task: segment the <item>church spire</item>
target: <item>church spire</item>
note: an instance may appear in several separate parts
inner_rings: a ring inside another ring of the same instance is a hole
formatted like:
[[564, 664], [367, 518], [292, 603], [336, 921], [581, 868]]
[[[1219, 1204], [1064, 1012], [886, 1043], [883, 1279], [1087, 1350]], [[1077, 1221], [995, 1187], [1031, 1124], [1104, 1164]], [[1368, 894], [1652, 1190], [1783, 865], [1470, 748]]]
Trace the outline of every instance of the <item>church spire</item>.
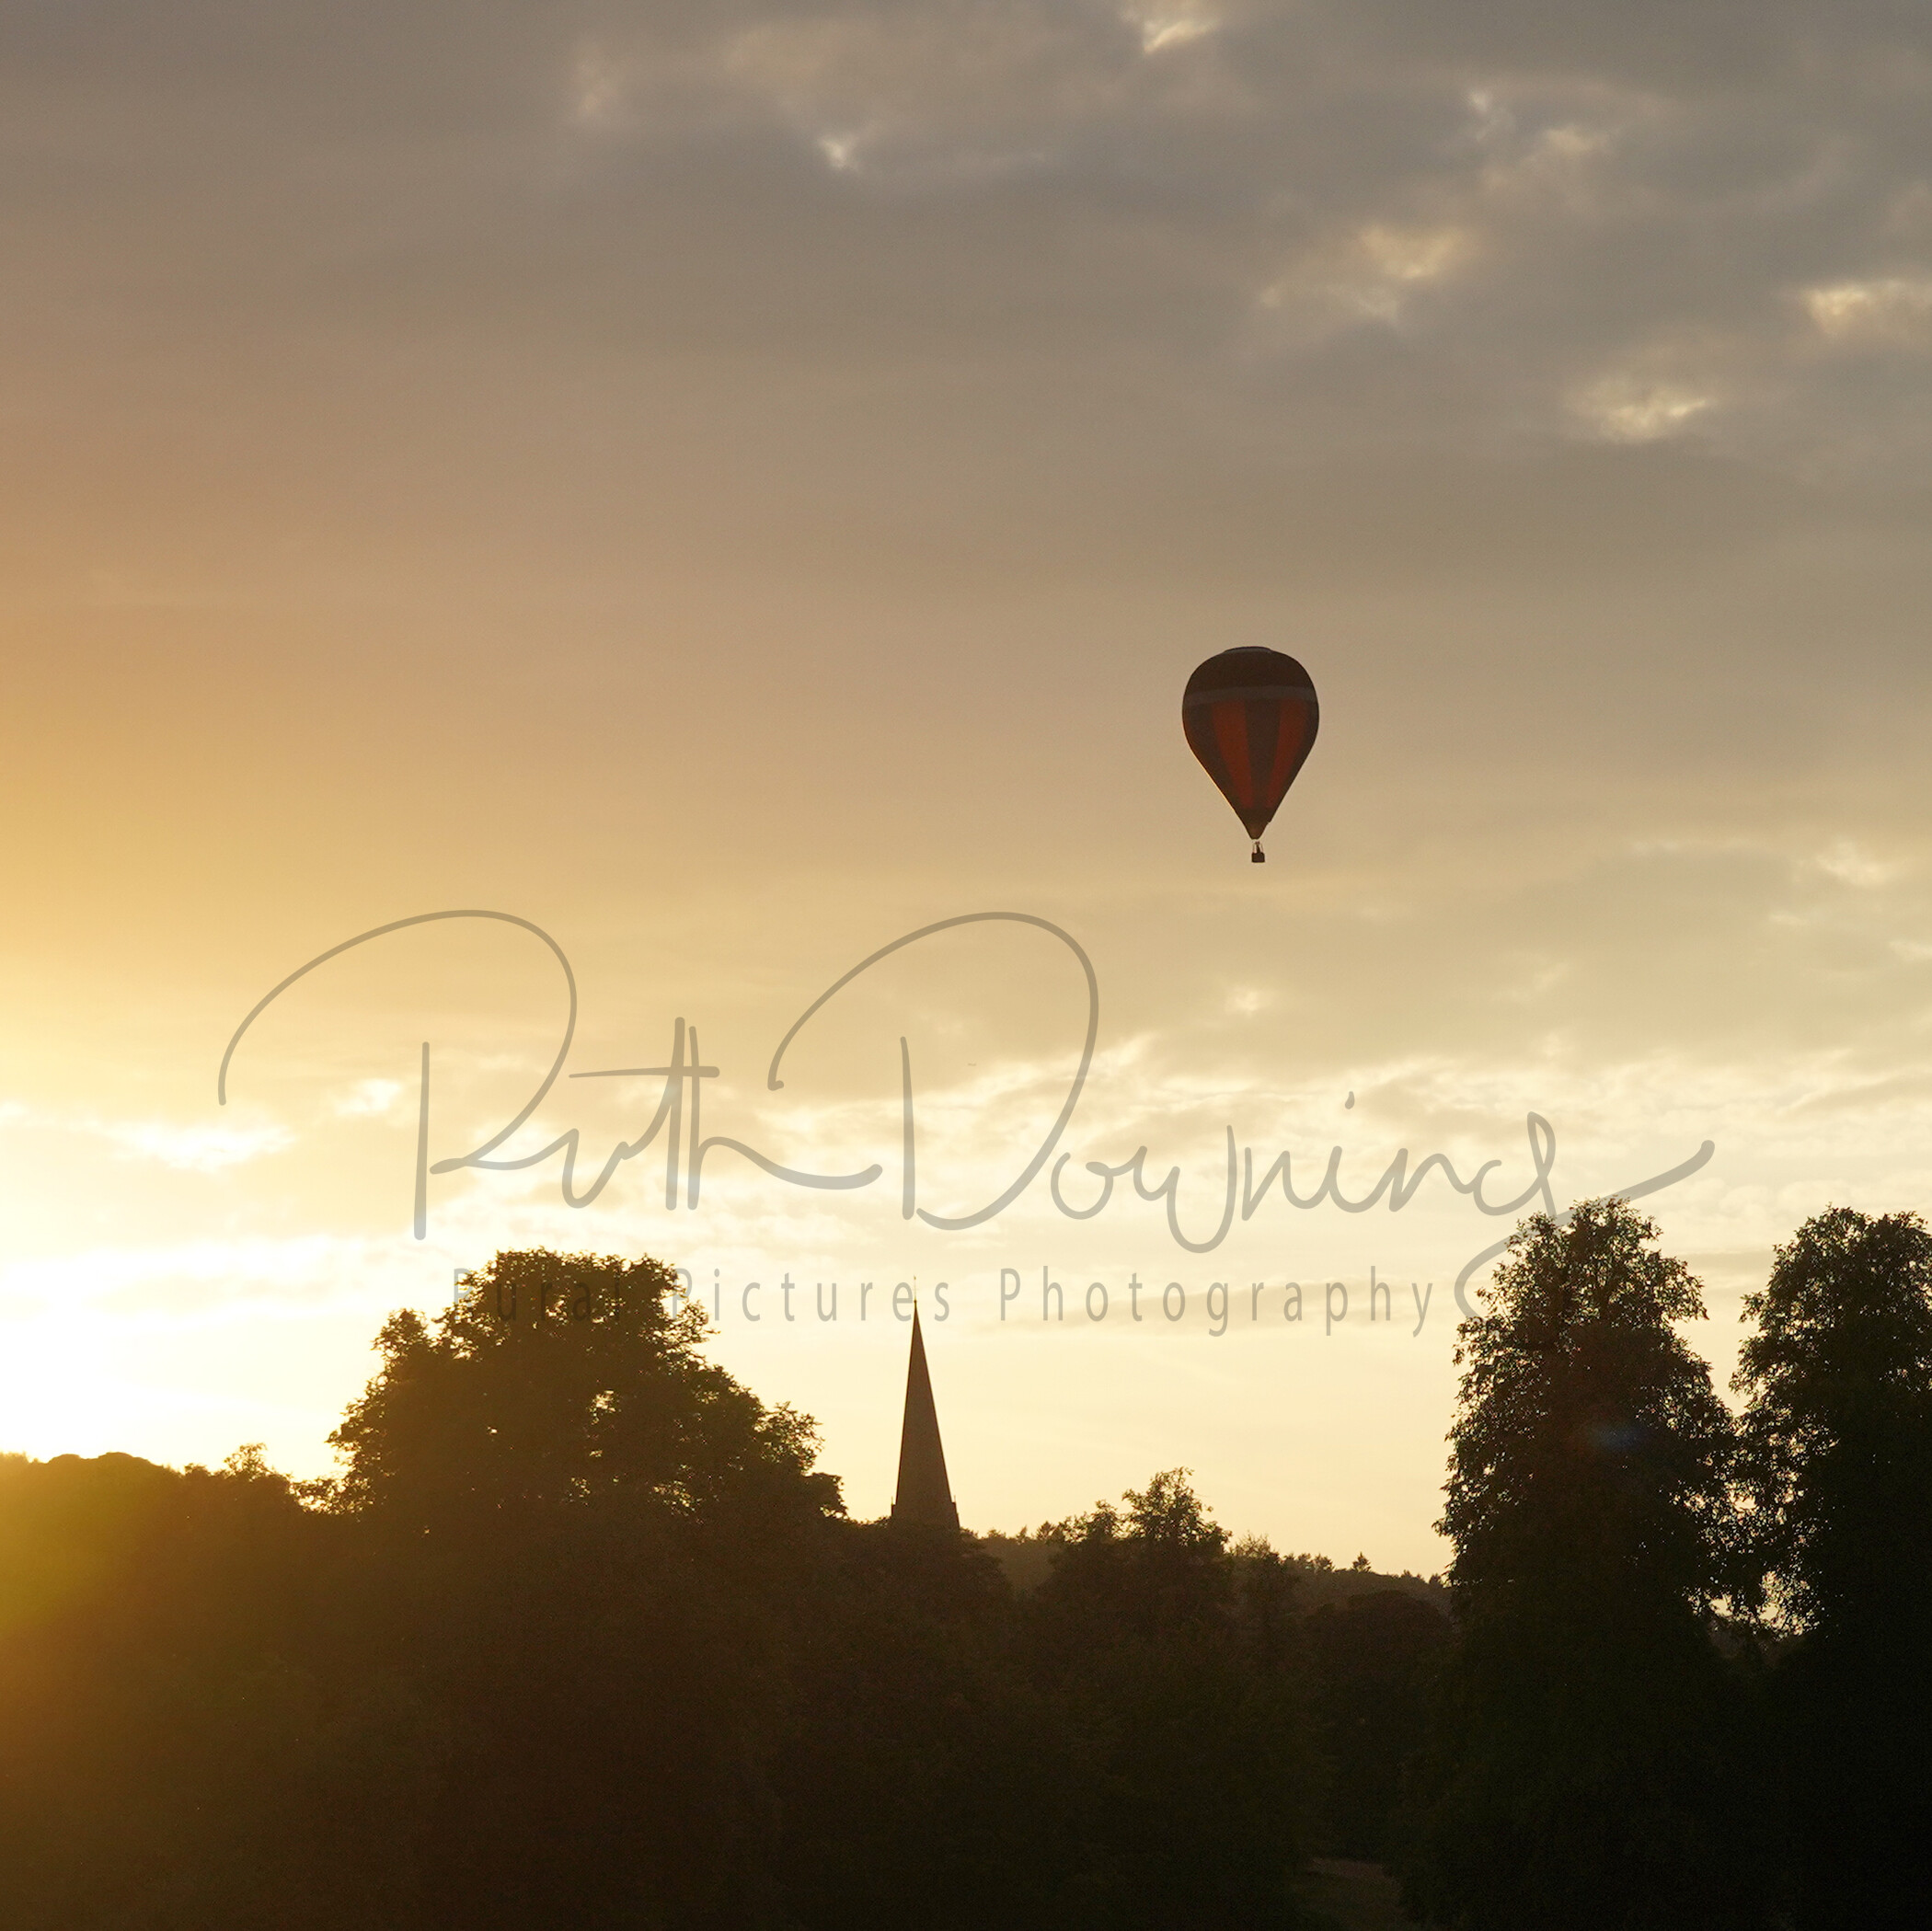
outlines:
[[929, 1527], [958, 1529], [958, 1513], [951, 1497], [916, 1305], [912, 1333], [896, 1493], [891, 1519]]

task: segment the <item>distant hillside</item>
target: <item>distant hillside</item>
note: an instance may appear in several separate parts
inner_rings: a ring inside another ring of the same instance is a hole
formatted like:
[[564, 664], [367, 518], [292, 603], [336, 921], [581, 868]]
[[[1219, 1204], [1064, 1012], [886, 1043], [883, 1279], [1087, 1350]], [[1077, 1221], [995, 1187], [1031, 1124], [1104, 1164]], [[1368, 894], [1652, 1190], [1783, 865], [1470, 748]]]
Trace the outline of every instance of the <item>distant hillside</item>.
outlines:
[[[1427, 1601], [1447, 1615], [1449, 1590], [1439, 1577], [1425, 1578], [1410, 1572], [1392, 1574], [1374, 1570], [1359, 1556], [1354, 1566], [1340, 1569], [1326, 1557], [1299, 1553], [1287, 1558], [1297, 1576], [1299, 1605], [1306, 1611], [1380, 1592], [1399, 1591]], [[1012, 1589], [1023, 1594], [1038, 1587], [1050, 1573], [1055, 1555], [1065, 1545], [1065, 1525], [1051, 1523], [1012, 1534], [992, 1532], [976, 1534], [978, 1545], [998, 1561]]]
[[1363, 1558], [1357, 1557], [1357, 1566], [1338, 1569], [1328, 1557], [1303, 1554], [1289, 1558], [1299, 1575], [1299, 1594], [1302, 1606], [1307, 1609], [1394, 1589], [1430, 1602], [1445, 1615], [1449, 1612], [1449, 1586], [1439, 1577], [1425, 1578], [1408, 1571], [1391, 1574], [1372, 1570]]

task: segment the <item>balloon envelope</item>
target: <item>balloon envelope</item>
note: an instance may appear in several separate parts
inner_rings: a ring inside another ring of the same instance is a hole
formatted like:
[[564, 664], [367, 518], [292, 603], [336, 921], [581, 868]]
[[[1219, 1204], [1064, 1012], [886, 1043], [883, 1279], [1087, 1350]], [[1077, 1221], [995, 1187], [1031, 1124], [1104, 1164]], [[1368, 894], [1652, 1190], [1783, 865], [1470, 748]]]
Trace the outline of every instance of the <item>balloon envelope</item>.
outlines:
[[1263, 647], [1243, 647], [1224, 651], [1202, 663], [1190, 676], [1183, 697], [1182, 722], [1190, 747], [1233, 808], [1249, 835], [1258, 842], [1313, 747], [1318, 725], [1318, 703], [1310, 677], [1295, 659]]

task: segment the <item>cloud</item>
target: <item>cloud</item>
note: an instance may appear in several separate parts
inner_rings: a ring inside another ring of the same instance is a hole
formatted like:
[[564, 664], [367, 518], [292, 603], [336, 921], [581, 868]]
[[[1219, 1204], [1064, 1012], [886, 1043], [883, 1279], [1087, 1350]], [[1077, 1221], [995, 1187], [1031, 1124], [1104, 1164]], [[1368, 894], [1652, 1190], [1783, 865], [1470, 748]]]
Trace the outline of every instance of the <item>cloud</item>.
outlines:
[[1182, 1], [1179, 5], [1127, 8], [1122, 16], [1140, 32], [1143, 53], [1151, 56], [1167, 50], [1183, 47], [1215, 32], [1222, 22], [1206, 8]]
[[[1910, 371], [1852, 381], [1825, 350], [1924, 346], [1932, 234], [1911, 190], [1932, 176], [1925, 40], [1892, 8], [1626, 9], [1613, 27], [1581, 6], [1433, 13], [1418, 6], [1038, 0], [576, 8], [566, 16], [314, 13], [200, 1], [162, 38], [131, 7], [42, 20], [0, 90], [21, 163], [0, 190], [29, 305], [19, 335], [35, 393], [111, 413], [114, 368], [139, 391], [121, 404], [240, 450], [231, 487], [273, 468], [268, 447], [305, 447], [304, 477], [275, 470], [266, 494], [328, 486], [358, 502], [350, 473], [372, 438], [403, 471], [454, 464], [444, 410], [503, 458], [463, 468], [474, 491], [515, 470], [518, 440], [573, 449], [566, 496], [617, 490], [640, 462], [668, 499], [650, 524], [681, 555], [699, 521], [836, 502], [938, 544], [966, 511], [1038, 529], [1034, 488], [1080, 539], [1144, 552], [1118, 502], [1242, 488], [1258, 450], [1292, 450], [1305, 466], [1384, 444], [1457, 454], [1696, 441], [1791, 476], [1879, 460], [1905, 468], [1932, 448], [1932, 422], [1900, 396]], [[581, 396], [543, 399], [546, 371], [596, 364]], [[1698, 342], [1696, 368], [1653, 367], [1657, 341]], [[67, 366], [83, 318], [100, 316], [86, 368]], [[397, 371], [397, 410], [367, 389], [375, 367]], [[629, 435], [650, 420], [654, 464]]]
[[1890, 883], [1901, 877], [1908, 869], [1903, 861], [1881, 859], [1871, 855], [1854, 839], [1840, 837], [1818, 854], [1812, 861], [1817, 869], [1836, 881], [1862, 891], [1870, 891]]
[[1471, 234], [1460, 226], [1410, 227], [1372, 222], [1335, 244], [1313, 251], [1261, 292], [1259, 305], [1317, 330], [1369, 323], [1396, 328], [1407, 318], [1415, 297], [1446, 278], [1471, 251]]
[[1813, 287], [1803, 291], [1803, 304], [1819, 331], [1832, 341], [1847, 345], [1872, 344], [1932, 347], [1932, 274], [1907, 277], [1891, 276]]
[[307, 1303], [337, 1296], [365, 1298], [395, 1291], [396, 1265], [377, 1269], [379, 1282], [371, 1283], [371, 1244], [318, 1234], [289, 1238], [201, 1238], [164, 1245], [121, 1245], [7, 1261], [0, 1270], [0, 1293], [25, 1303], [68, 1308], [106, 1301], [162, 1315], [240, 1301], [287, 1299]]
[[569, 93], [571, 117], [581, 125], [593, 129], [610, 126], [622, 114], [629, 81], [624, 65], [601, 46], [590, 43], [580, 50], [574, 64]]
[[1681, 434], [1715, 404], [1715, 398], [1685, 385], [1653, 381], [1621, 374], [1600, 377], [1573, 397], [1571, 408], [1592, 431], [1610, 442], [1645, 443]]
[[293, 1144], [291, 1130], [275, 1124], [253, 1127], [195, 1125], [186, 1126], [163, 1121], [91, 1122], [87, 1129], [106, 1138], [131, 1157], [152, 1160], [177, 1170], [213, 1173], [247, 1163]]
[[331, 1109], [340, 1118], [383, 1117], [389, 1114], [404, 1092], [403, 1083], [389, 1079], [367, 1078], [358, 1082], [334, 1098]]
[[293, 1131], [281, 1124], [188, 1124], [164, 1120], [106, 1120], [64, 1114], [9, 1101], [0, 1104], [0, 1127], [28, 1128], [40, 1133], [75, 1133], [107, 1141], [125, 1158], [148, 1161], [177, 1171], [213, 1174], [246, 1164], [294, 1144]]

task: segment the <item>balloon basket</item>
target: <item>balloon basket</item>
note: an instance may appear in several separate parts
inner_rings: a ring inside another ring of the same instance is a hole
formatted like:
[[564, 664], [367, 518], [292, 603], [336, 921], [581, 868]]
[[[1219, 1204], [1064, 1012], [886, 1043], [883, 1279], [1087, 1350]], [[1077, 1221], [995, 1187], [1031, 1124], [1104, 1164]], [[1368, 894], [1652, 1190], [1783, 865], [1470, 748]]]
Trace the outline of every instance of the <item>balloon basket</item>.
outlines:
[[1251, 856], [1251, 863], [1261, 864], [1266, 862], [1266, 856], [1258, 843]]

